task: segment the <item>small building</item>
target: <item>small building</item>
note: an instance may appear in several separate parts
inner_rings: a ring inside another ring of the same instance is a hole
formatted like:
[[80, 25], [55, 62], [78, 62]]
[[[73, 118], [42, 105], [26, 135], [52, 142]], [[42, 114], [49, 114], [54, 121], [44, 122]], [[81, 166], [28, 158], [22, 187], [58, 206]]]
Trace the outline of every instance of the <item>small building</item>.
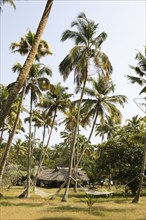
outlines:
[[[59, 187], [64, 182], [67, 177], [68, 173], [68, 168], [57, 167], [56, 169], [51, 169], [43, 168], [41, 172], [40, 172], [38, 176], [37, 183], [38, 186], [55, 187]], [[78, 172], [77, 179], [80, 184], [85, 185], [89, 182], [89, 179], [86, 173], [82, 168], [78, 168]], [[71, 186], [75, 185], [74, 184], [74, 181], [71, 181]]]

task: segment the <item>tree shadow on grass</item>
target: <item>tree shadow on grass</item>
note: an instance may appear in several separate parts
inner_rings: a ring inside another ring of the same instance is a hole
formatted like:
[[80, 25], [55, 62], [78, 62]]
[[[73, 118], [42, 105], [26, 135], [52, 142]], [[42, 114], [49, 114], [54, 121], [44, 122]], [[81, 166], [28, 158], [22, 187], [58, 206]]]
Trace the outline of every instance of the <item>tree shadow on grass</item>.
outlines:
[[9, 202], [5, 201], [0, 203], [0, 207], [5, 206], [13, 206], [13, 204]]
[[19, 203], [15, 203], [4, 201], [5, 202], [1, 202], [0, 204], [1, 208], [3, 206], [22, 206], [31, 207], [29, 208], [34, 207], [38, 207], [38, 203], [22, 203], [24, 202]]
[[[96, 205], [92, 207], [90, 212], [89, 211], [89, 210], [88, 206], [84, 207], [76, 207], [66, 206], [62, 206], [56, 207], [51, 209], [54, 214], [58, 212], [68, 212], [72, 213], [75, 212], [79, 213], [82, 212], [86, 212], [91, 214], [92, 215], [97, 217], [106, 216], [107, 211], [109, 214], [109, 212], [114, 213], [114, 212], [117, 213], [125, 212], [125, 208], [123, 207], [124, 208], [119, 207], [121, 208], [113, 208], [115, 207], [111, 208], [110, 206], [110, 208], [102, 206], [97, 206], [97, 203]], [[132, 207], [127, 210], [133, 210]], [[71, 219], [76, 220], [78, 219], [71, 218]], [[59, 218], [57, 219], [61, 219], [63, 218]], [[47, 219], [49, 220], [52, 218], [48, 219], [50, 218]], [[69, 217], [68, 219], [70, 219]]]
[[54, 211], [65, 212], [67, 211], [68, 212], [79, 212], [83, 211], [83, 212], [87, 210], [87, 208], [85, 207], [78, 207], [64, 206], [56, 206], [58, 207], [54, 207], [53, 206], [52, 211], [56, 212]]

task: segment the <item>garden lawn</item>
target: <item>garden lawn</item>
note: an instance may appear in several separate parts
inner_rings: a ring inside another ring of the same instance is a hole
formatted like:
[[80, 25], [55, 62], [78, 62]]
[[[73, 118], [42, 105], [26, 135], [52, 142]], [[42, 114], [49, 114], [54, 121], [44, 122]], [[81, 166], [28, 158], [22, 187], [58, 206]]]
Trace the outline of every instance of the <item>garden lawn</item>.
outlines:
[[[61, 198], [63, 191], [61, 192], [60, 196], [53, 200], [49, 200], [49, 197], [44, 199], [39, 196], [31, 192], [31, 199], [21, 198], [21, 199], [16, 197], [21, 194], [19, 193], [23, 192], [23, 188], [19, 187], [15, 187], [9, 190], [4, 189], [0, 192], [5, 196], [0, 201], [0, 220], [61, 220], [106, 220], [146, 220], [146, 197], [141, 197], [139, 203], [135, 204], [131, 204], [132, 198], [130, 197], [126, 198], [121, 196], [114, 195], [114, 193], [112, 197], [101, 196], [103, 197], [97, 197], [90, 211], [86, 201], [88, 201], [84, 192], [80, 191], [78, 193], [74, 193], [72, 189], [70, 189], [68, 202], [61, 202]], [[40, 189], [49, 193], [55, 191], [55, 189]]]

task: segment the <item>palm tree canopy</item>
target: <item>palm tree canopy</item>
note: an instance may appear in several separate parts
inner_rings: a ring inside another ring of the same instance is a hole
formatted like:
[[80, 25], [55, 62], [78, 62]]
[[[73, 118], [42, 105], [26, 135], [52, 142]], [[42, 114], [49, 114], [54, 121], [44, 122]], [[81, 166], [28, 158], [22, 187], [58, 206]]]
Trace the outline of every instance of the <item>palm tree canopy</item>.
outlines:
[[[72, 131], [73, 131], [76, 125], [77, 117], [78, 109], [74, 102], [71, 102], [66, 111], [65, 112], [65, 120], [64, 118], [62, 122], [60, 122], [60, 124], [65, 123], [65, 130]], [[90, 121], [89, 116], [86, 114], [82, 114], [80, 117], [79, 126], [80, 124], [83, 128], [90, 124]], [[88, 117], [86, 117], [87, 115]]]
[[57, 85], [52, 85], [49, 90], [44, 96], [43, 98], [43, 102], [40, 106], [46, 109], [46, 112], [48, 112], [48, 115], [51, 115], [56, 111], [66, 112], [64, 111], [69, 107], [70, 103], [70, 97], [73, 95], [66, 92], [68, 89], [68, 87], [65, 87], [61, 86], [61, 83], [57, 83]]
[[144, 118], [140, 117], [137, 115], [135, 116], [133, 116], [132, 119], [127, 119], [126, 122], [127, 123], [126, 126], [129, 131], [133, 131], [138, 132], [143, 129], [145, 125]]
[[95, 133], [96, 137], [98, 134], [102, 139], [103, 140], [105, 136], [106, 135], [107, 135], [107, 139], [108, 139], [114, 136], [114, 135], [119, 127], [119, 125], [120, 121], [118, 120], [117, 122], [114, 117], [109, 117], [111, 116], [107, 117], [103, 123], [104, 124], [96, 124], [96, 126], [95, 130], [96, 134]]
[[69, 53], [60, 64], [59, 68], [61, 75], [63, 75], [64, 80], [66, 80], [71, 72], [74, 70], [74, 79], [78, 86], [79, 85], [87, 78], [87, 73], [86, 69], [88, 70], [90, 63], [90, 59], [92, 59], [98, 72], [99, 72], [107, 76], [112, 73], [112, 66], [106, 54], [101, 51], [101, 47], [102, 43], [106, 40], [107, 36], [108, 35], [104, 32], [97, 36], [95, 36], [96, 32], [97, 29], [99, 24], [97, 24], [93, 21], [92, 20], [88, 20], [85, 14], [81, 13], [77, 18], [77, 20], [72, 22], [71, 24], [71, 28], [75, 27], [78, 31], [66, 30], [62, 35], [62, 36], [61, 40], [64, 41], [68, 39], [73, 39], [75, 43], [75, 46], [71, 49]]
[[[29, 53], [34, 43], [35, 39], [35, 33], [33, 33], [29, 30], [27, 34], [26, 33], [25, 37], [21, 37], [20, 42], [15, 42], [11, 43], [10, 48], [14, 53], [17, 52], [18, 52], [22, 55], [25, 55]], [[46, 55], [52, 55], [52, 51], [51, 53], [49, 46], [45, 40], [41, 40], [38, 47], [38, 51], [35, 57], [36, 60], [39, 61], [41, 57], [45, 56]]]
[[141, 86], [143, 86], [144, 84], [144, 86], [140, 92], [140, 94], [142, 93], [146, 93], [146, 85], [145, 87], [146, 83], [146, 45], [145, 48], [145, 52], [144, 56], [141, 52], [137, 51], [139, 52], [137, 53], [135, 58], [138, 62], [136, 67], [135, 67], [131, 65], [129, 65], [131, 69], [133, 69], [138, 76], [137, 77], [129, 75], [127, 75], [127, 77], [130, 81], [130, 82], [134, 84], [135, 83], [136, 83]]
[[96, 81], [92, 76], [89, 80], [89, 81], [91, 84], [92, 88], [86, 88], [85, 90], [85, 94], [86, 94], [90, 97], [88, 98], [83, 100], [84, 105], [83, 106], [82, 111], [88, 112], [89, 115], [94, 117], [96, 111], [98, 111], [98, 116], [100, 116], [100, 118], [101, 124], [104, 120], [104, 119], [108, 117], [109, 115], [116, 119], [113, 120], [117, 120], [118, 123], [120, 123], [121, 117], [122, 117], [121, 112], [117, 109], [116, 104], [120, 104], [123, 108], [124, 107], [124, 103], [128, 101], [127, 100], [126, 96], [122, 95], [112, 95], [111, 97], [110, 93], [113, 93], [115, 90], [115, 86], [111, 80], [105, 80], [104, 77], [103, 77], [99, 75]]
[[[50, 86], [50, 82], [49, 79], [44, 75], [48, 76], [52, 76], [52, 72], [51, 69], [43, 64], [39, 63], [35, 63], [31, 66], [26, 82], [27, 83], [26, 90], [26, 94], [28, 94], [30, 90], [31, 91], [32, 97], [32, 101], [36, 102], [38, 99], [39, 97], [39, 101], [42, 102], [43, 97], [42, 95], [42, 91], [47, 90], [48, 90]], [[12, 67], [13, 72], [20, 74], [22, 70], [22, 66], [19, 62]]]

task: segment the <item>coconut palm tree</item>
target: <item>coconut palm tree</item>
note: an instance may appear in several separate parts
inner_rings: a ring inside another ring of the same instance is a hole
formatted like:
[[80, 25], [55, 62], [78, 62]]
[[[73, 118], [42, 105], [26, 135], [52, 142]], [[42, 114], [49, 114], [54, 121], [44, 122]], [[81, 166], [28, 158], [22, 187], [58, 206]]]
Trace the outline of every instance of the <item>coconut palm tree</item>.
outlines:
[[47, 133], [48, 135], [49, 131], [49, 130], [52, 124], [52, 120], [50, 116], [49, 118], [48, 115], [44, 109], [44, 111], [40, 110], [36, 109], [38, 110], [35, 110], [33, 114], [33, 118], [32, 121], [34, 122], [34, 126], [39, 128], [42, 127], [43, 127], [42, 136], [42, 140], [40, 144], [40, 148], [38, 162], [38, 169], [36, 171], [33, 182], [33, 191], [35, 191], [36, 184], [37, 182], [37, 178], [41, 167], [42, 161], [41, 161], [45, 150], [45, 146], [44, 141], [45, 143], [45, 137]]
[[[76, 125], [76, 123], [78, 111], [76, 103], [76, 101], [74, 102], [72, 102], [70, 107], [69, 107], [65, 113], [65, 118], [62, 122], [65, 126], [65, 131], [69, 134], [67, 139], [66, 139], [65, 143], [67, 143], [69, 142], [70, 147], [73, 141], [73, 136]], [[77, 142], [75, 146], [74, 161], [74, 171], [75, 179], [77, 179], [78, 167], [77, 165], [78, 161], [78, 153], [80, 145], [84, 145], [79, 143], [81, 143], [81, 141], [79, 133], [80, 128], [78, 126], [77, 141]], [[88, 115], [84, 113], [80, 115], [79, 126], [82, 126], [80, 127], [84, 128], [90, 124], [90, 122], [89, 115]], [[77, 191], [77, 180], [75, 183], [75, 191]]]
[[[134, 70], [137, 75], [137, 77], [132, 76], [128, 75], [127, 76], [131, 83], [135, 83], [141, 86], [144, 86], [140, 92], [139, 94], [146, 94], [146, 62], [146, 45], [145, 48], [144, 55], [140, 52], [137, 53], [135, 58], [138, 62], [137, 66], [135, 67], [131, 65], [130, 64], [130, 68]], [[137, 191], [136, 195], [132, 202], [135, 203], [137, 203], [139, 200], [142, 186], [143, 182], [144, 174], [145, 170], [146, 158], [146, 132], [145, 134], [145, 141], [144, 145], [143, 156], [141, 168], [141, 174], [139, 183], [139, 187]], [[144, 108], [145, 110], [144, 112], [146, 113], [146, 108]]]
[[40, 171], [40, 169], [43, 163], [50, 141], [53, 130], [55, 126], [56, 122], [57, 113], [59, 112], [64, 113], [66, 110], [70, 105], [70, 97], [73, 95], [66, 92], [68, 88], [69, 87], [62, 87], [60, 83], [57, 83], [57, 85], [53, 85], [51, 86], [49, 91], [44, 95], [43, 101], [39, 106], [43, 108], [45, 108], [45, 117], [51, 119], [50, 122], [50, 130], [46, 146], [43, 150], [40, 155], [40, 159], [38, 168], [35, 179], [35, 183], [36, 183], [37, 177]]
[[106, 117], [107, 119], [110, 115], [114, 120], [121, 121], [121, 117], [122, 117], [120, 110], [116, 107], [116, 104], [120, 104], [124, 108], [124, 104], [127, 100], [126, 96], [122, 95], [115, 95], [111, 96], [110, 93], [113, 93], [115, 89], [115, 86], [111, 80], [107, 80], [105, 81], [104, 77], [103, 77], [99, 75], [96, 81], [94, 78], [90, 78], [89, 81], [91, 84], [92, 88], [86, 88], [85, 91], [89, 98], [81, 100], [83, 101], [83, 105], [82, 110], [84, 112], [88, 112], [88, 113], [93, 120], [93, 122], [89, 136], [78, 162], [79, 164], [80, 162], [82, 157], [90, 141], [96, 124], [97, 119], [99, 117], [101, 125], [104, 121]]
[[[45, 65], [38, 63], [34, 63], [36, 64], [33, 64], [30, 70], [28, 78], [26, 82], [27, 83], [26, 88], [26, 94], [29, 94], [30, 91], [30, 111], [29, 130], [29, 138], [28, 157], [28, 165], [27, 188], [27, 192], [26, 197], [29, 198], [30, 196], [30, 184], [31, 166], [31, 160], [32, 138], [32, 127], [33, 109], [33, 102], [35, 102], [39, 99], [40, 102], [42, 102], [42, 95], [41, 90], [45, 90], [49, 88], [50, 83], [48, 79], [48, 78], [42, 76], [45, 74], [48, 76], [50, 76], [52, 75], [52, 71], [47, 67]], [[22, 68], [21, 64], [19, 63], [18, 63], [14, 66], [13, 67], [13, 71], [15, 72], [17, 71], [18, 73], [21, 72]]]
[[48, 0], [46, 4], [46, 6], [40, 22], [37, 29], [34, 42], [32, 47], [26, 60], [23, 66], [23, 68], [21, 72], [13, 86], [14, 87], [12, 87], [7, 100], [3, 106], [0, 112], [0, 128], [1, 128], [6, 117], [12, 104], [16, 98], [19, 92], [23, 86], [28, 75], [31, 67], [33, 63], [35, 58], [38, 51], [38, 47], [44, 30], [50, 13], [53, 2], [53, 0]]
[[59, 67], [60, 72], [65, 81], [73, 70], [74, 72], [74, 79], [79, 89], [83, 83], [80, 99], [80, 101], [78, 104], [78, 111], [76, 124], [74, 134], [72, 148], [70, 163], [69, 168], [67, 184], [66, 188], [65, 193], [62, 200], [67, 201], [70, 182], [70, 178], [72, 170], [73, 157], [77, 138], [77, 134], [79, 122], [81, 105], [86, 84], [90, 67], [91, 59], [96, 69], [99, 74], [103, 74], [107, 78], [112, 71], [112, 66], [106, 54], [101, 51], [101, 47], [102, 43], [107, 39], [107, 34], [103, 31], [100, 35], [96, 36], [96, 33], [98, 26], [94, 21], [88, 19], [84, 13], [80, 13], [76, 20], [71, 23], [71, 28], [76, 27], [78, 31], [71, 30], [67, 30], [63, 33], [61, 41], [64, 41], [68, 39], [73, 39], [76, 45], [71, 49], [69, 53], [60, 64]]

